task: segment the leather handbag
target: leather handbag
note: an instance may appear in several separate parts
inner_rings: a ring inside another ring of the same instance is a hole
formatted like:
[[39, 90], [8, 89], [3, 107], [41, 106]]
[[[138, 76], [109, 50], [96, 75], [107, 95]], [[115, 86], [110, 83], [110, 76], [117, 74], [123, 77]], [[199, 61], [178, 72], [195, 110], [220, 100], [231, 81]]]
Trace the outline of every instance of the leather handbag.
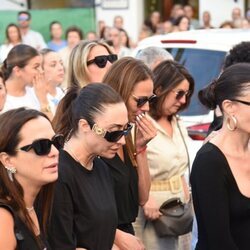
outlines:
[[156, 232], [159, 237], [172, 236], [178, 237], [178, 236], [186, 234], [192, 231], [193, 215], [193, 210], [192, 201], [191, 197], [188, 203], [184, 203], [179, 199], [181, 198], [171, 198], [163, 203], [160, 208], [160, 211], [162, 214], [158, 219], [153, 221], [153, 224]]
[[[177, 237], [188, 233], [192, 231], [193, 217], [193, 208], [192, 199], [190, 195], [190, 199], [187, 203], [183, 203], [179, 197], [172, 198], [164, 202], [159, 209], [162, 214], [159, 218], [153, 221], [153, 224], [156, 232], [159, 237], [172, 236]], [[182, 138], [187, 153], [188, 163], [188, 172], [190, 178], [190, 162], [187, 145], [186, 143], [178, 122], [178, 117], [177, 122], [178, 129]], [[190, 187], [190, 182], [189, 185]]]

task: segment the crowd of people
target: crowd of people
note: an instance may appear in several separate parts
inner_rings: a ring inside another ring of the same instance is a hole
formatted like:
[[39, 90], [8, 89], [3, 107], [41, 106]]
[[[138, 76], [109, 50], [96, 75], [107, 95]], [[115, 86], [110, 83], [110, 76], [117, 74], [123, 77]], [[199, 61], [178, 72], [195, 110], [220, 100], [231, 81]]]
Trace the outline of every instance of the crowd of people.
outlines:
[[201, 29], [224, 28], [237, 28], [250, 29], [250, 23], [249, 9], [244, 15], [239, 7], [233, 8], [231, 14], [231, 19], [223, 22], [218, 27], [212, 26], [212, 14], [208, 11], [204, 11], [201, 16], [199, 21], [195, 16], [195, 10], [193, 6], [188, 4], [187, 5], [175, 4], [171, 10], [169, 19], [163, 20], [159, 11], [153, 11], [150, 15], [145, 21], [141, 31], [141, 38], [152, 35], [157, 34], [166, 34], [171, 32], [175, 32], [184, 31], [195, 29]]
[[122, 16], [118, 15], [114, 17], [112, 26], [108, 26], [104, 20], [98, 20], [96, 31], [89, 31], [85, 33], [79, 26], [74, 26], [66, 27], [65, 32], [61, 23], [56, 20], [51, 22], [48, 28], [50, 32], [50, 38], [48, 42], [46, 42], [40, 33], [31, 29], [32, 17], [28, 11], [19, 11], [17, 19], [17, 23], [11, 23], [6, 27], [4, 43], [0, 47], [0, 63], [2, 63], [13, 46], [22, 43], [29, 45], [39, 50], [44, 48], [48, 48], [59, 52], [63, 60], [66, 69], [70, 52], [80, 40], [94, 41], [99, 40], [104, 40], [110, 45], [112, 45], [115, 52], [118, 56], [118, 58], [131, 55], [132, 51], [140, 40], [153, 35], [162, 34], [173, 32], [185, 31], [194, 29], [231, 28], [241, 28], [246, 29], [250, 28], [249, 20], [250, 21], [249, 9], [244, 15], [239, 7], [232, 8], [231, 19], [223, 22], [216, 28], [212, 23], [212, 14], [208, 11], [204, 11], [198, 20], [196, 11], [192, 5], [186, 4], [188, 5], [175, 4], [172, 8], [168, 19], [164, 19], [159, 11], [153, 11], [145, 20], [142, 24], [137, 38], [134, 42], [125, 28], [124, 20]]
[[[47, 46], [39, 33], [30, 29], [31, 16], [29, 12], [23, 11], [18, 13], [18, 25], [10, 24], [5, 31], [8, 42], [4, 53], [0, 52], [1, 62], [0, 74], [0, 250], [28, 249], [79, 250], [182, 250], [191, 248], [190, 234], [158, 236], [154, 222], [163, 215], [159, 208], [166, 201], [178, 197], [184, 205], [192, 200], [198, 228], [197, 250], [249, 250], [248, 238], [250, 229], [250, 191], [248, 183], [250, 175], [249, 116], [250, 94], [250, 69], [249, 42], [242, 43], [233, 48], [227, 56], [220, 76], [198, 93], [202, 104], [212, 110], [219, 109], [222, 115], [217, 131], [211, 134], [197, 154], [191, 169], [188, 151], [188, 134], [178, 114], [188, 106], [194, 92], [195, 84], [193, 77], [184, 66], [180, 64], [164, 49], [152, 47], [144, 49], [134, 58], [129, 56], [128, 49], [133, 46], [123, 28], [123, 19], [118, 15], [114, 20], [114, 27], [108, 28], [100, 22], [100, 36], [92, 31], [87, 34], [90, 39], [83, 39], [83, 32], [77, 27], [70, 27], [66, 32], [66, 40], [62, 39], [63, 32], [61, 24], [56, 21], [50, 24], [51, 38]], [[174, 9], [169, 22], [177, 24], [179, 32], [192, 24], [194, 28], [198, 25], [192, 18], [192, 9], [189, 5]], [[143, 29], [151, 29], [149, 33], [157, 33], [161, 27], [159, 13], [153, 13]], [[104, 36], [109, 33], [112, 43]], [[180, 240], [186, 236], [187, 244]]]

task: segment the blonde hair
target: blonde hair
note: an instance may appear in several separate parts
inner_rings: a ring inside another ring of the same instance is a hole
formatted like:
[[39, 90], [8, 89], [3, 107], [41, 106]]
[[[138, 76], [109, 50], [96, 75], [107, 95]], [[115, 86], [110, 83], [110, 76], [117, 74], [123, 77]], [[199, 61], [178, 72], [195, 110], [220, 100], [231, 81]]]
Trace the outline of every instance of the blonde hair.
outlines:
[[104, 42], [100, 41], [82, 41], [75, 47], [74, 47], [71, 53], [69, 58], [68, 71], [68, 77], [67, 81], [68, 87], [72, 87], [72, 86], [81, 88], [85, 86], [90, 82], [89, 77], [89, 73], [87, 65], [87, 59], [90, 52], [93, 47], [98, 46], [102, 46], [106, 48], [109, 54], [113, 54], [113, 51], [109, 45]]

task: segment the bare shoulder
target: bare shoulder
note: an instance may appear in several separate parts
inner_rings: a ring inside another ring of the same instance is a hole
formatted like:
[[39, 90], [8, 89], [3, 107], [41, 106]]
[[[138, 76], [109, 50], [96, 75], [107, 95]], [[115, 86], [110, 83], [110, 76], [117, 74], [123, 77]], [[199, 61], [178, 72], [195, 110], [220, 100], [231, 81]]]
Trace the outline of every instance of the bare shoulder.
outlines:
[[12, 249], [14, 250], [16, 247], [16, 241], [14, 231], [14, 221], [13, 216], [10, 211], [9, 212], [6, 208], [0, 207], [0, 222], [1, 220], [0, 227], [0, 250], [7, 249]]
[[7, 224], [11, 224], [14, 225], [14, 221], [13, 216], [9, 210], [3, 207], [0, 207], [0, 218], [1, 222], [0, 227], [0, 229], [2, 225], [5, 221], [9, 223]]

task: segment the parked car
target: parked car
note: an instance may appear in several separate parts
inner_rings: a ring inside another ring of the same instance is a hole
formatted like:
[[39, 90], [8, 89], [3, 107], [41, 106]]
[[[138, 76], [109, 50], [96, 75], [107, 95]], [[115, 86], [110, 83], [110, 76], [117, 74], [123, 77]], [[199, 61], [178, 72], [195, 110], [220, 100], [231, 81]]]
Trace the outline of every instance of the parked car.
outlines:
[[133, 52], [133, 56], [135, 56], [143, 49], [152, 46], [162, 47], [167, 50], [173, 55], [174, 59], [182, 64], [187, 68], [194, 78], [195, 82], [195, 89], [189, 108], [180, 114], [189, 132], [190, 137], [195, 140], [203, 140], [207, 133], [210, 124], [213, 119], [213, 113], [200, 104], [197, 94], [199, 90], [216, 78], [217, 78], [221, 71], [226, 54], [233, 46], [243, 41], [250, 41], [250, 30], [236, 29], [212, 29], [208, 30], [194, 30], [183, 32], [177, 32], [164, 35], [158, 35], [147, 38], [140, 42]]

